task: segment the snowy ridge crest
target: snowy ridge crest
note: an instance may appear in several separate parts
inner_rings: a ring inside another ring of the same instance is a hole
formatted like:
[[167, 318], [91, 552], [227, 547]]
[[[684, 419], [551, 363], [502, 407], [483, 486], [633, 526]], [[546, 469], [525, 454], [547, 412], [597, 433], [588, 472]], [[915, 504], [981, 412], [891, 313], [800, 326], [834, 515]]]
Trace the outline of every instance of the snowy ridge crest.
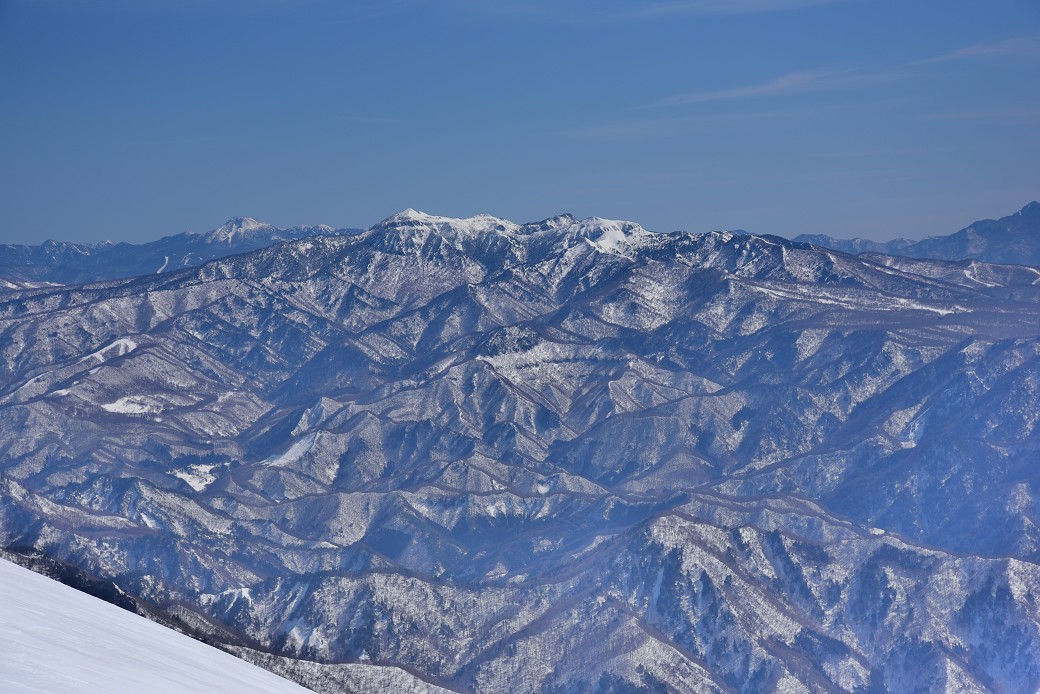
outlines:
[[[0, 293], [0, 437], [5, 467], [0, 479], [0, 533], [13, 546], [72, 564], [153, 605], [170, 605], [230, 646], [242, 635], [325, 682], [326, 691], [422, 691], [421, 686], [352, 686], [343, 667], [392, 665], [454, 691], [905, 691], [1040, 691], [1040, 529], [1031, 521], [1040, 451], [1040, 268], [846, 253], [770, 236], [731, 232], [654, 234], [631, 222], [564, 215], [520, 226], [486, 214], [458, 220], [407, 210], [363, 232], [284, 243], [172, 273], [113, 283]], [[151, 268], [185, 264], [172, 244], [150, 255]]]
[[457, 218], [428, 214], [410, 208], [384, 219], [371, 228], [375, 232], [412, 236], [424, 242], [432, 234], [453, 242], [478, 240], [484, 237], [502, 237], [521, 245], [530, 238], [543, 242], [548, 238], [567, 247], [584, 242], [599, 252], [625, 256], [630, 256], [654, 234], [635, 222], [594, 217], [579, 220], [569, 213], [564, 213], [536, 222], [520, 224], [489, 214], [480, 214], [464, 218]]

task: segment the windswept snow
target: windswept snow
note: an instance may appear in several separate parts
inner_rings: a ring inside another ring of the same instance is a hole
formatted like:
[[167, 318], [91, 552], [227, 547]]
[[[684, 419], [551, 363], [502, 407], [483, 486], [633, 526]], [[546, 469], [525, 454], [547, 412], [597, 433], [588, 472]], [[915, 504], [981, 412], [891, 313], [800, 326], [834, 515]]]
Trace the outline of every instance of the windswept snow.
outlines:
[[176, 471], [172, 474], [180, 479], [184, 481], [196, 491], [203, 491], [216, 480], [216, 475], [211, 471], [219, 466], [204, 464], [191, 465], [188, 469]]
[[409, 208], [392, 216], [383, 222], [384, 225], [397, 225], [407, 227], [427, 227], [431, 229], [445, 229], [449, 228], [468, 236], [473, 236], [488, 233], [513, 233], [520, 227], [516, 223], [488, 214], [480, 214], [465, 218], [453, 218], [429, 214]]
[[305, 454], [309, 452], [314, 443], [317, 432], [312, 432], [307, 434], [293, 443], [288, 450], [283, 453], [272, 456], [263, 461], [260, 465], [273, 467], [290, 465], [301, 459]]
[[136, 395], [122, 397], [114, 402], [102, 404], [101, 407], [108, 412], [124, 414], [157, 414], [163, 411], [164, 407], [162, 401], [156, 398], [152, 397]]
[[127, 354], [137, 349], [138, 345], [135, 341], [129, 338], [119, 338], [106, 346], [84, 357], [79, 361], [83, 362], [92, 359], [96, 359], [103, 362], [113, 358]]
[[599, 252], [631, 257], [633, 248], [643, 242], [649, 233], [638, 225], [630, 222], [595, 217], [579, 222], [576, 226], [579, 234], [584, 235], [588, 244]]
[[40, 692], [128, 694], [155, 694], [195, 692], [248, 693], [306, 693], [303, 687], [198, 641], [26, 569], [0, 559], [0, 689], [5, 693]]

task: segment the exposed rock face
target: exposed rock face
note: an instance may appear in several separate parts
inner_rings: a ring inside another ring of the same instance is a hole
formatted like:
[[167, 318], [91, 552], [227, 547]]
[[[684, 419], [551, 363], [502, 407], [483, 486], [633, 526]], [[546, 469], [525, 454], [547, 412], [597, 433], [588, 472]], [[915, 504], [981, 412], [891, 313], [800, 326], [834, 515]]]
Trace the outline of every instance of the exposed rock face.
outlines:
[[68, 288], [13, 291], [0, 297], [0, 541], [86, 568], [147, 601], [180, 604], [282, 654], [322, 661], [396, 665], [434, 685], [466, 691], [678, 690], [1033, 691], [1040, 687], [1040, 532], [1034, 524], [1040, 455], [1040, 269], [849, 255], [775, 238], [722, 233], [658, 235], [630, 223], [562, 216], [525, 226], [488, 216], [455, 221], [407, 210], [358, 235], [310, 238], [168, 274]]

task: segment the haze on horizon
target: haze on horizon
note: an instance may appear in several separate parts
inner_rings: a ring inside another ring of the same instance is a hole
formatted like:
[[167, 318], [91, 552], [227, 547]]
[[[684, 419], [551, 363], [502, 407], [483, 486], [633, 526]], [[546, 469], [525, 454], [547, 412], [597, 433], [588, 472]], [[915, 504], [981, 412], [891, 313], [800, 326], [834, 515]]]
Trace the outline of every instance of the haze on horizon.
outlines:
[[978, 218], [1007, 216], [1040, 194], [1040, 5], [1031, 0], [900, 2], [889, 0], [694, 0], [549, 3], [545, 0], [356, 2], [257, 0], [97, 0], [6, 0], [0, 4], [0, 183], [0, 243], [40, 243], [43, 239], [145, 241], [183, 231], [205, 231], [238, 214], [283, 226], [320, 223], [361, 228], [406, 207], [454, 217], [486, 212], [524, 223], [561, 212], [635, 220], [655, 231], [741, 228], [786, 236], [809, 232], [877, 240], [951, 233]]

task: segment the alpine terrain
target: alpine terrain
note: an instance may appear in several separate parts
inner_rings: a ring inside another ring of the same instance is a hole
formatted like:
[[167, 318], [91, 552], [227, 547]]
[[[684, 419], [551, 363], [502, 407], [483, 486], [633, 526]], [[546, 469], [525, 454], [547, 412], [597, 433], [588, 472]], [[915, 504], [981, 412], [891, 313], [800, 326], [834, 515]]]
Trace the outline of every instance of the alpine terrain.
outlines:
[[1016, 213], [997, 220], [981, 220], [948, 236], [936, 236], [917, 241], [898, 239], [886, 242], [877, 242], [861, 239], [842, 240], [826, 235], [802, 235], [795, 237], [796, 241], [805, 242], [851, 253], [871, 252], [920, 258], [955, 260], [972, 259], [998, 263], [1026, 264], [1040, 267], [1040, 202], [1033, 201]]
[[116, 243], [108, 241], [92, 244], [48, 241], [36, 246], [0, 244], [0, 290], [114, 279], [146, 274], [156, 274], [199, 265], [205, 261], [266, 247], [277, 243], [309, 237], [357, 233], [354, 229], [337, 229], [324, 225], [281, 229], [248, 217], [236, 217], [206, 234], [184, 233], [170, 236], [144, 244]]
[[406, 210], [361, 233], [318, 234], [182, 269], [147, 267], [140, 276], [67, 286], [12, 289], [0, 293], [0, 547], [82, 571], [124, 593], [152, 614], [321, 691], [366, 691], [358, 666], [385, 665], [415, 691], [1020, 692], [1040, 690], [1040, 268], [968, 259], [949, 261], [842, 252], [774, 237], [721, 232], [657, 234], [629, 222], [560, 216], [525, 225], [487, 215], [454, 220]]

